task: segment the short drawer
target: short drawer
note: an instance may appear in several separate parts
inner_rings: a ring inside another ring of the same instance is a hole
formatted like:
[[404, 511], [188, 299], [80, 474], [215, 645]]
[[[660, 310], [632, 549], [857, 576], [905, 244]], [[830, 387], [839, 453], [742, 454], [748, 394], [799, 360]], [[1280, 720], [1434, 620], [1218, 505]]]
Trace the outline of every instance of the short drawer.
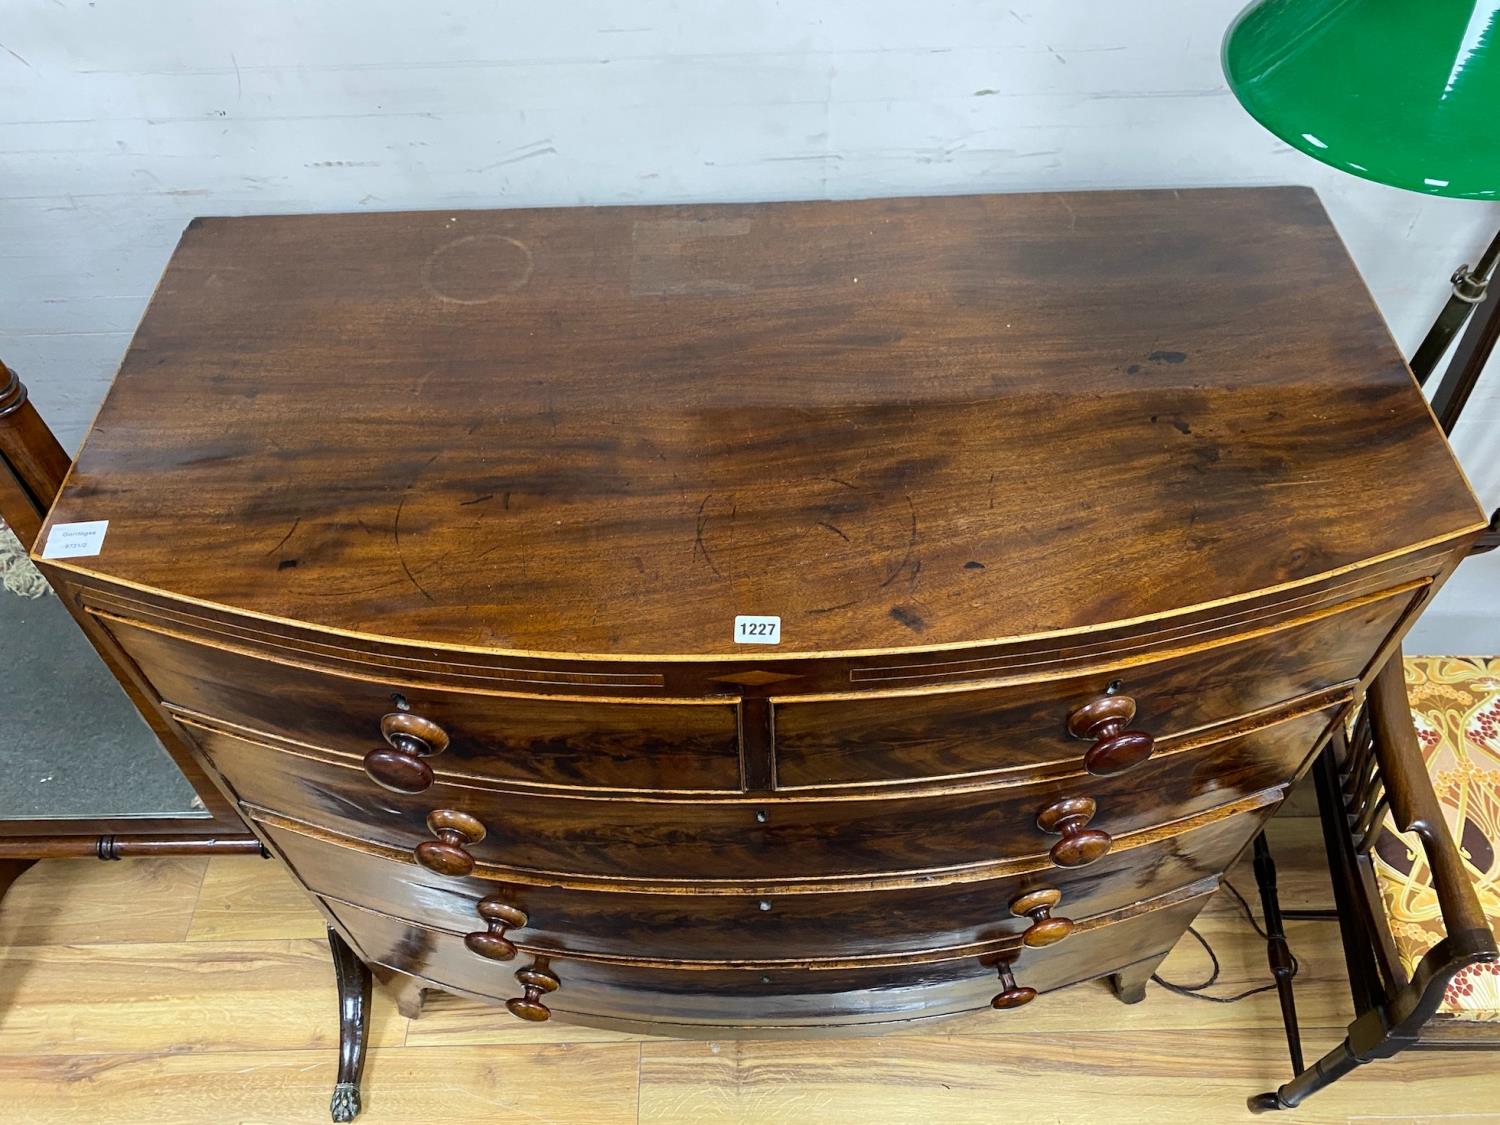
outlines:
[[398, 712], [398, 696], [412, 714], [437, 724], [447, 737], [447, 748], [426, 760], [436, 772], [456, 772], [497, 779], [571, 786], [690, 791], [740, 789], [738, 719], [736, 702], [670, 703], [588, 700], [421, 688], [349, 677], [253, 656], [111, 617], [104, 623], [144, 672], [168, 709], [195, 712], [271, 734], [361, 756], [382, 745], [382, 717]]
[[1332, 719], [1333, 708], [1308, 713], [1224, 740], [1157, 756], [1125, 773], [1103, 778], [1077, 773], [1025, 784], [847, 799], [765, 797], [687, 800], [558, 797], [478, 788], [440, 780], [423, 794], [407, 795], [383, 791], [366, 778], [356, 759], [289, 751], [203, 727], [187, 728], [246, 805], [405, 851], [431, 840], [440, 819], [473, 818], [483, 828], [480, 839], [449, 838], [446, 844], [468, 849], [458, 854], [498, 868], [613, 878], [740, 882], [928, 871], [1043, 856], [1063, 839], [1039, 829], [1038, 815], [1063, 800], [1092, 799], [1096, 812], [1087, 830], [1122, 835], [1222, 806], [1291, 781]]
[[935, 885], [922, 883], [884, 890], [779, 894], [676, 894], [587, 889], [436, 875], [411, 862], [408, 856], [346, 839], [330, 841], [262, 821], [262, 828], [305, 885], [317, 894], [424, 925], [457, 932], [485, 931], [475, 903], [490, 897], [524, 912], [525, 924], [506, 928], [500, 937], [532, 947], [605, 954], [624, 949], [641, 958], [737, 960], [797, 959], [926, 950], [1019, 936], [1035, 921], [1012, 910], [1022, 895], [1048, 889], [1062, 892], [1050, 917], [1074, 920], [1107, 913], [1223, 873], [1275, 808], [1269, 803], [1252, 811], [1230, 815], [1173, 836], [1125, 845], [1091, 866], [1069, 871], [1046, 867], [996, 879]]
[[[1037, 950], [999, 942], [986, 949], [856, 964], [848, 962], [679, 968], [553, 955], [544, 962], [561, 986], [541, 999], [557, 1016], [591, 1020], [650, 1021], [658, 1032], [671, 1033], [674, 1024], [759, 1027], [858, 1024], [937, 1016], [985, 1008], [999, 989], [997, 961], [1008, 961], [1018, 984], [1044, 992], [1102, 976], [1169, 950], [1199, 911], [1215, 884], [1208, 882], [1168, 899], [1085, 921], [1069, 942]], [[494, 962], [471, 953], [458, 933], [417, 925], [339, 903], [326, 904], [367, 960], [450, 989], [501, 1002], [523, 994], [514, 973], [533, 963], [533, 951], [525, 951], [513, 962]], [[1015, 1011], [993, 1011], [996, 1021], [1025, 1018]]]
[[1264, 633], [1175, 655], [1119, 651], [1093, 673], [974, 689], [933, 690], [933, 665], [924, 665], [926, 690], [902, 695], [897, 675], [881, 683], [883, 694], [862, 697], [777, 700], [774, 706], [777, 787], [796, 788], [972, 775], [1082, 757], [1090, 744], [1068, 733], [1068, 716], [1085, 704], [1102, 697], [1111, 686], [1137, 704], [1131, 725], [1159, 737], [1246, 715], [1360, 677], [1380, 645], [1394, 629], [1416, 594], [1404, 588], [1327, 610]]

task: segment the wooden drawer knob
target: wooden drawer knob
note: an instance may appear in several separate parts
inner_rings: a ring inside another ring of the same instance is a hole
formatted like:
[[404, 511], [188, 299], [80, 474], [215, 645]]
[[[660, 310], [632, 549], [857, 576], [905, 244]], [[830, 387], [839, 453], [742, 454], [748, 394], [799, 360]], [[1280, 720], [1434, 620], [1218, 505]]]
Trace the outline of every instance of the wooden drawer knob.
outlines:
[[392, 713], [384, 716], [379, 724], [387, 745], [370, 751], [362, 760], [366, 773], [376, 783], [389, 790], [405, 793], [417, 793], [426, 790], [433, 783], [433, 771], [423, 759], [443, 752], [449, 745], [448, 735], [437, 724], [419, 716], [407, 713]]
[[1017, 985], [1010, 963], [1001, 963], [997, 966], [999, 979], [1002, 985], [1002, 991], [996, 994], [991, 1001], [992, 1008], [1003, 1010], [1024, 1006], [1036, 998], [1037, 993], [1034, 988]]
[[479, 901], [476, 907], [477, 912], [488, 924], [488, 930], [470, 933], [465, 936], [465, 944], [475, 954], [492, 960], [503, 961], [512, 959], [517, 951], [515, 945], [507, 939], [507, 930], [526, 926], [529, 919], [525, 912], [495, 896], [489, 896]]
[[518, 970], [515, 974], [516, 979], [523, 985], [524, 996], [507, 1000], [506, 1007], [514, 1015], [524, 1020], [541, 1022], [550, 1018], [551, 1012], [541, 1000], [544, 995], [560, 988], [560, 980], [548, 967], [547, 958], [538, 958], [531, 966]]
[[437, 839], [418, 844], [414, 850], [414, 857], [419, 864], [436, 873], [448, 876], [466, 876], [473, 872], [475, 861], [462, 845], [479, 843], [486, 835], [485, 827], [472, 816], [455, 810], [437, 809], [427, 816], [427, 826]]
[[1062, 900], [1062, 892], [1054, 888], [1040, 888], [1021, 895], [1011, 902], [1010, 909], [1015, 916], [1032, 918], [1032, 925], [1022, 933], [1022, 941], [1027, 947], [1042, 948], [1056, 943], [1071, 935], [1075, 925], [1072, 920], [1062, 917], [1053, 917], [1051, 912]]
[[1154, 750], [1154, 738], [1145, 731], [1124, 729], [1136, 715], [1136, 703], [1131, 697], [1123, 695], [1103, 695], [1083, 705], [1071, 713], [1067, 722], [1068, 731], [1077, 739], [1093, 740], [1093, 744], [1084, 754], [1084, 765], [1089, 772], [1098, 775], [1108, 775], [1123, 772], [1145, 761]]
[[1060, 840], [1052, 846], [1049, 853], [1054, 864], [1061, 867], [1079, 867], [1095, 862], [1109, 851], [1112, 844], [1112, 837], [1104, 831], [1087, 827], [1097, 811], [1093, 798], [1075, 797], [1060, 800], [1043, 809], [1037, 818], [1036, 824], [1044, 832], [1061, 836]]

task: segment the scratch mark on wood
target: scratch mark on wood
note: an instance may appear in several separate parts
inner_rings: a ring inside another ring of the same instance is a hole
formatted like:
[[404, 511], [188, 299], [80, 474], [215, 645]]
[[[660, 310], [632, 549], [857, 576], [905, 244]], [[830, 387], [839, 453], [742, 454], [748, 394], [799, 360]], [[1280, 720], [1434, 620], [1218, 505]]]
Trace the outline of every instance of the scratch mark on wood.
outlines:
[[402, 511], [407, 497], [403, 494], [397, 508], [393, 524], [393, 535], [399, 563], [402, 570], [413, 586], [430, 602], [435, 602], [434, 598], [417, 580], [406, 562], [402, 549], [399, 528]]
[[297, 529], [300, 523], [300, 517], [297, 517], [289, 529], [281, 539], [270, 549], [266, 553], [268, 556], [276, 553], [291, 537]]
[[823, 521], [817, 521], [816, 526], [821, 527], [830, 532], [836, 535], [847, 543], [850, 542], [849, 538], [841, 529], [834, 525]]
[[460, 501], [459, 506], [470, 506], [482, 503], [494, 499], [494, 494], [490, 493], [465, 501]]
[[811, 609], [806, 611], [808, 615], [819, 615], [829, 613], [852, 606], [856, 604], [858, 599], [830, 606]]
[[900, 573], [904, 570], [911, 559], [918, 540], [918, 525], [916, 509], [909, 493], [906, 498], [910, 511], [910, 527], [909, 538], [905, 553], [896, 568], [889, 573], [887, 577], [880, 585], [882, 589], [890, 585]]
[[703, 540], [703, 534], [709, 518], [706, 512], [706, 507], [713, 494], [707, 494], [698, 508], [695, 534], [694, 553], [695, 558], [701, 553], [703, 559], [716, 576], [722, 579], [723, 575], [716, 566]]

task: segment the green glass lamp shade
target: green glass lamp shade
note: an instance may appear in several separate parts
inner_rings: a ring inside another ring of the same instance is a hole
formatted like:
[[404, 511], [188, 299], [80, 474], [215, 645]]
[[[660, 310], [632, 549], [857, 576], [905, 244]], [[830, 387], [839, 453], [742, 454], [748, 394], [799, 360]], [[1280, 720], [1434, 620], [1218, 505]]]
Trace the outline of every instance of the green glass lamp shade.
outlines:
[[1223, 64], [1230, 88], [1248, 112], [1275, 135], [1320, 161], [1376, 182], [1434, 195], [1481, 199], [1500, 198], [1500, 0], [1261, 0], [1245, 10], [1230, 27], [1223, 45]]

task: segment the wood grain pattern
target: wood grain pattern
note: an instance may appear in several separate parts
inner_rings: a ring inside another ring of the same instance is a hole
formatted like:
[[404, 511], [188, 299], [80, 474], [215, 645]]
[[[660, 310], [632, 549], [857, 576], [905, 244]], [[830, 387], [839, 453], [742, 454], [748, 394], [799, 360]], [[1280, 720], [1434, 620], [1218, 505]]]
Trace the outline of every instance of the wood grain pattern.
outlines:
[[[210, 860], [203, 858], [174, 858], [106, 865], [87, 861], [48, 862], [33, 868], [16, 882], [4, 898], [0, 916], [0, 948], [53, 945], [83, 945], [118, 941], [122, 926], [120, 902], [139, 900], [126, 928], [136, 941], [178, 942], [186, 937]], [[102, 875], [110, 872], [118, 883], [112, 886]]]
[[[168, 712], [204, 770], [264, 826], [317, 840], [297, 870], [334, 889], [335, 928], [393, 971], [407, 1013], [433, 984], [504, 1003], [519, 1016], [621, 1020], [627, 1030], [785, 1023], [887, 1026], [1126, 970], [1132, 995], [1190, 918], [1257, 814], [1273, 805], [1485, 521], [1314, 195], [1304, 189], [776, 204], [772, 205], [198, 220], [185, 233], [52, 519], [109, 519], [111, 533], [98, 557], [46, 564], [90, 629], [123, 652], [120, 672]], [[431, 879], [512, 884], [574, 911], [528, 934], [534, 902], [483, 943], [409, 913], [406, 892], [346, 874], [373, 854]], [[1153, 728], [1117, 747], [1121, 769], [1087, 770], [1067, 716], [1124, 691]], [[1045, 875], [1091, 909], [1060, 942], [1021, 944], [1013, 899]], [[769, 918], [722, 939], [734, 905], [775, 916], [777, 895], [865, 895], [859, 909], [790, 926], [778, 951]], [[751, 651], [729, 629], [738, 614], [779, 614], [781, 644]], [[618, 908], [628, 891], [657, 896], [663, 918], [640, 923]], [[682, 957], [642, 951], [670, 928]], [[983, 920], [981, 883], [1007, 891]], [[1117, 842], [1126, 861], [1087, 873]], [[882, 949], [875, 924], [904, 925]]]
[[1131, 694], [1138, 704], [1136, 724], [1159, 738], [1232, 718], [1360, 677], [1370, 657], [1412, 602], [1412, 591], [1404, 591], [1257, 637], [1172, 658], [1130, 666], [1115, 664], [1082, 676], [974, 690], [957, 699], [938, 694], [776, 702], [776, 781], [779, 789], [975, 774], [1042, 761], [1081, 760], [1089, 744], [1068, 734], [1067, 717], [1078, 707], [1113, 687]]
[[[146, 1053], [62, 1058], [0, 1058], [0, 1084], [26, 1108], [25, 1125], [68, 1125], [83, 1120], [119, 1125], [201, 1125], [208, 1121], [245, 1121], [245, 1106], [254, 1105], [257, 1119], [289, 1125], [327, 1125], [327, 1087], [332, 1073], [327, 1051], [267, 1050], [242, 1053]], [[437, 1120], [478, 1125], [501, 1118], [586, 1125], [634, 1125], [638, 1048], [628, 1044], [539, 1044], [512, 1047], [498, 1063], [491, 1048], [458, 1048], [428, 1051], [375, 1048], [366, 1062], [366, 1084], [381, 1091], [369, 1097], [361, 1125]]]
[[[1410, 605], [1417, 592], [1401, 586], [1246, 640], [1168, 658], [1106, 665], [1086, 675], [975, 689], [958, 700], [941, 693], [798, 701], [782, 683], [766, 685], [775, 695], [774, 774], [779, 789], [961, 775], [1080, 758], [1088, 747], [1066, 732], [1067, 717], [1082, 703], [1114, 686], [1136, 692], [1141, 718], [1159, 737], [1227, 720], [1360, 677], [1369, 658]], [[425, 762], [439, 776], [461, 775], [556, 785], [676, 791], [733, 791], [742, 784], [735, 703], [721, 698], [696, 705], [517, 696], [437, 690], [331, 675], [308, 667], [252, 657], [111, 616], [105, 626], [148, 676], [170, 711], [212, 716], [329, 749], [362, 755], [381, 743], [379, 723], [399, 702], [440, 725], [450, 738], [446, 750]]]
[[[0, 1024], [0, 1054], [69, 1054], [336, 1048], [338, 1027], [333, 1013], [332, 973], [325, 941], [289, 939], [259, 940], [237, 937], [229, 942], [121, 943], [81, 946], [21, 946], [4, 949], [4, 983], [0, 990], [6, 1016]], [[372, 1023], [372, 1044], [400, 1044], [405, 1028], [385, 998], [379, 1000]]]
[[1088, 795], [1099, 803], [1095, 826], [1119, 835], [1220, 806], [1286, 782], [1297, 772], [1331, 722], [1333, 711], [1315, 711], [1222, 743], [1155, 757], [1126, 774], [1103, 779], [1080, 774], [1009, 786], [878, 798], [681, 801], [654, 799], [589, 800], [489, 791], [442, 782], [415, 796], [382, 791], [356, 766], [334, 758], [294, 755], [270, 745], [200, 727], [191, 728], [193, 736], [248, 806], [405, 850], [432, 839], [426, 820], [433, 809], [454, 810], [479, 820], [486, 835], [466, 848], [476, 860], [506, 868], [599, 876], [741, 883], [944, 869], [1044, 853], [1055, 841], [1036, 826], [1036, 815], [1059, 798]]
[[1480, 527], [1485, 522], [1316, 197], [1306, 188], [930, 198], [831, 203], [203, 219], [186, 230], [52, 520], [111, 520], [106, 553], [65, 568], [328, 629], [494, 649], [570, 653], [731, 653], [735, 614], [780, 613], [786, 653], [910, 648], [1019, 636], [1162, 614], [1308, 579]]
[[205, 642], [194, 643], [112, 618], [107, 627], [147, 672], [160, 696], [171, 706], [242, 723], [264, 731], [361, 756], [382, 742], [380, 718], [396, 710], [398, 696], [416, 713], [439, 724], [449, 736], [448, 748], [427, 762], [437, 774], [459, 772], [505, 780], [600, 787], [669, 790], [737, 790], [741, 785], [735, 702], [731, 700], [685, 704], [594, 702], [412, 688], [319, 673], [310, 669], [246, 657]]
[[[1068, 942], [1042, 949], [1023, 948], [1015, 937], [959, 956], [960, 951], [876, 967], [827, 967], [818, 963], [719, 969], [706, 964], [677, 968], [604, 963], [560, 951], [549, 965], [562, 982], [546, 999], [547, 1007], [576, 1021], [649, 1021], [668, 1034], [755, 1034], [762, 1029], [801, 1026], [809, 1029], [934, 1018], [985, 1007], [996, 990], [995, 955], [1001, 951], [1023, 983], [1044, 992], [1098, 976], [1102, 964], [1128, 962], [1169, 948], [1202, 907], [1215, 882], [1209, 879], [1188, 892], [1087, 921]], [[460, 935], [414, 925], [355, 907], [334, 904], [330, 909], [368, 960], [477, 996], [503, 996], [514, 966], [489, 961], [468, 951]]]
[[223, 863], [210, 860], [199, 888], [186, 937], [187, 941], [230, 941], [244, 939], [292, 938], [322, 940], [326, 929], [326, 923], [317, 913], [308, 909], [308, 898], [303, 888], [281, 876], [280, 864], [264, 859], [259, 865]]
[[435, 876], [415, 866], [324, 843], [286, 829], [265, 827], [276, 847], [311, 890], [322, 896], [364, 906], [405, 920], [462, 932], [485, 928], [474, 908], [479, 899], [496, 893], [528, 912], [528, 924], [509, 933], [509, 940], [606, 954], [626, 950], [649, 958], [791, 958], [928, 949], [1018, 934], [1031, 922], [1011, 915], [1010, 901], [1025, 890], [1046, 885], [1064, 889], [1063, 913], [1083, 916], [1109, 912], [1219, 873], [1238, 855], [1272, 807], [1215, 822], [1161, 842], [1122, 850], [1083, 870], [1064, 872], [1044, 866], [1028, 874], [990, 881], [867, 892], [719, 895], [677, 895], [630, 892], [608, 893]]

